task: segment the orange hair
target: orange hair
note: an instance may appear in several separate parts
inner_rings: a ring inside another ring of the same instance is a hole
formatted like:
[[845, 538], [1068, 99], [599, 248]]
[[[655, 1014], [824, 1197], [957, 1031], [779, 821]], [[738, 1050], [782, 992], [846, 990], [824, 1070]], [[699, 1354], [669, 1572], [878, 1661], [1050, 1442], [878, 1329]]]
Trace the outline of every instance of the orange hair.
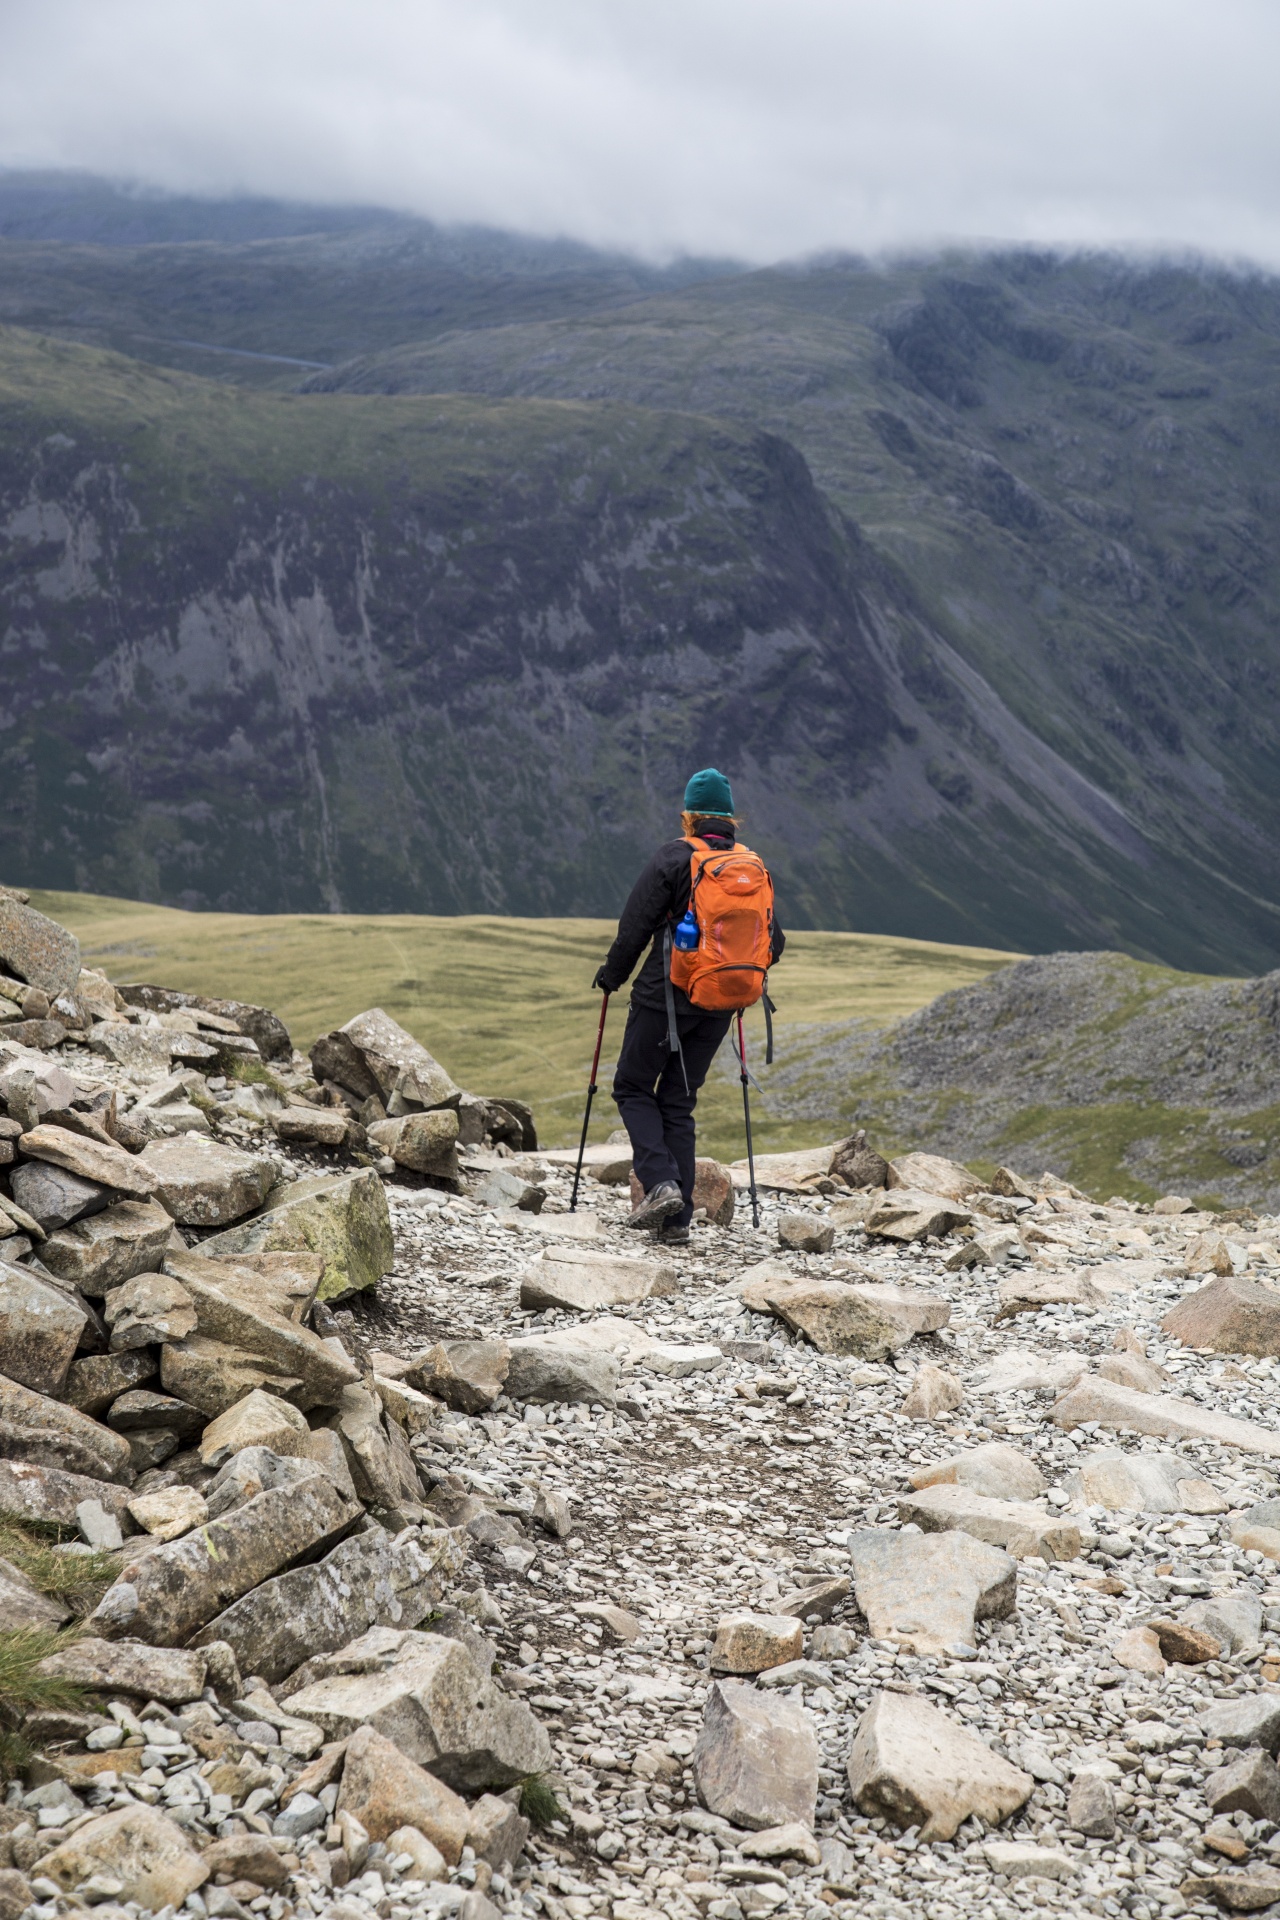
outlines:
[[684, 810], [681, 815], [681, 830], [684, 837], [700, 837], [699, 828], [702, 823], [710, 823], [723, 820], [736, 831], [739, 821], [738, 816], [726, 815], [711, 815]]

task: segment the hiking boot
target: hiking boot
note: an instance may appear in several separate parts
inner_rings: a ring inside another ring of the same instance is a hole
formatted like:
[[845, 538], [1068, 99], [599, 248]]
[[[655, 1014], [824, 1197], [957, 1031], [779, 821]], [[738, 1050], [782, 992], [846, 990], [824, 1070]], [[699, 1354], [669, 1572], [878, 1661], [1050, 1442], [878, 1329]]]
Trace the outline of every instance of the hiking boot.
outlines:
[[673, 1181], [663, 1181], [648, 1191], [625, 1223], [630, 1229], [656, 1228], [683, 1208], [684, 1202], [680, 1189]]
[[689, 1247], [691, 1239], [691, 1232], [688, 1226], [678, 1224], [673, 1220], [664, 1220], [657, 1236], [658, 1243], [665, 1247]]

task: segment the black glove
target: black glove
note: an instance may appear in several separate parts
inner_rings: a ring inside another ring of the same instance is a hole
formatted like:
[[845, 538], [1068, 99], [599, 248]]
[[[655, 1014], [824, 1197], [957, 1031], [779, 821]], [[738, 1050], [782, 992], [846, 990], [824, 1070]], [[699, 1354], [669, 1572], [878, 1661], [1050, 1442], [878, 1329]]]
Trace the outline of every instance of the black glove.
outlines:
[[599, 989], [607, 994], [611, 994], [615, 990], [612, 983], [608, 977], [606, 967], [602, 965], [597, 971], [592, 983], [593, 988]]

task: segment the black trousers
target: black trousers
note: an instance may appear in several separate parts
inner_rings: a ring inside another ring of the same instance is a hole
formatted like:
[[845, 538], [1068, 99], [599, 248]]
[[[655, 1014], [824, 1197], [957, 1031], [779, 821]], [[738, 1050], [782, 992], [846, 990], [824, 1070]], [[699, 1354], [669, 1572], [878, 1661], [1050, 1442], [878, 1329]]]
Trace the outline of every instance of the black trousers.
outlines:
[[662, 1181], [675, 1181], [684, 1195], [684, 1206], [675, 1223], [687, 1226], [691, 1220], [696, 1155], [694, 1113], [697, 1094], [732, 1021], [731, 1013], [707, 1013], [692, 1009], [677, 1012], [677, 1027], [684, 1057], [669, 1051], [667, 1013], [632, 1003], [615, 1072], [612, 1092], [631, 1142], [635, 1172], [646, 1193]]

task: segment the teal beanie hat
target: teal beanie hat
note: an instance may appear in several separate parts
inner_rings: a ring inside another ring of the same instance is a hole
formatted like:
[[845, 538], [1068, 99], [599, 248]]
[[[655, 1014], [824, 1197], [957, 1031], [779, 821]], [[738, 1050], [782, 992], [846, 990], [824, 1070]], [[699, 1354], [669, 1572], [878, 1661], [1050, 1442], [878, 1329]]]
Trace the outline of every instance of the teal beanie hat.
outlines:
[[684, 796], [684, 809], [690, 813], [731, 816], [734, 812], [733, 796], [728, 778], [714, 768], [708, 768], [695, 773], [688, 782]]

